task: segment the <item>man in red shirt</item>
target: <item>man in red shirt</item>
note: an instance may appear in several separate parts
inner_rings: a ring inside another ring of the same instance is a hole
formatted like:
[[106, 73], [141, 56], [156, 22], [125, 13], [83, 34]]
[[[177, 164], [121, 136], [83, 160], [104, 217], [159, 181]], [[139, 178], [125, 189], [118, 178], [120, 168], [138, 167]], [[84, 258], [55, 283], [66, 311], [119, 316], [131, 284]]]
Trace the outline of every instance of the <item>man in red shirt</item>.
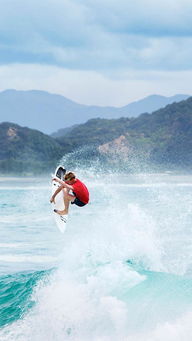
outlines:
[[[71, 204], [75, 204], [80, 207], [82, 207], [86, 205], [89, 201], [89, 192], [87, 188], [84, 183], [77, 179], [74, 173], [72, 172], [67, 172], [64, 177], [64, 181], [61, 180], [57, 178], [54, 178], [54, 180], [59, 182], [61, 185], [55, 192], [51, 198], [50, 201], [52, 203], [57, 195], [62, 189], [64, 193], [64, 203], [65, 207], [63, 211], [55, 210], [54, 211], [60, 215], [68, 215], [69, 205], [71, 201]], [[68, 193], [70, 192], [71, 190], [73, 194]]]

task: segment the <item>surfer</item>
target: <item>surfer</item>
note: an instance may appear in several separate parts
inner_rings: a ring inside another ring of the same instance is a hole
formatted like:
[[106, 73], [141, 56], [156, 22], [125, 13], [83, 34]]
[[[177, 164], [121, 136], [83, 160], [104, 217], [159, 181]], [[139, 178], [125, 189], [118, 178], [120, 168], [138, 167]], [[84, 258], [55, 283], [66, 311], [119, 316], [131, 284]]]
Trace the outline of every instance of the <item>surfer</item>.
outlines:
[[[55, 178], [52, 180], [59, 182], [61, 185], [55, 192], [52, 197], [51, 196], [50, 203], [55, 202], [55, 198], [58, 193], [62, 190], [63, 190], [64, 196], [64, 206], [65, 206], [64, 210], [60, 211], [58, 210], [53, 210], [60, 215], [66, 215], [68, 214], [69, 206], [70, 202], [80, 207], [82, 207], [86, 205], [89, 201], [89, 192], [87, 188], [84, 183], [77, 179], [74, 173], [72, 172], [67, 172], [64, 177], [64, 181], [61, 180], [57, 178]], [[68, 193], [70, 192], [71, 190], [73, 194]]]

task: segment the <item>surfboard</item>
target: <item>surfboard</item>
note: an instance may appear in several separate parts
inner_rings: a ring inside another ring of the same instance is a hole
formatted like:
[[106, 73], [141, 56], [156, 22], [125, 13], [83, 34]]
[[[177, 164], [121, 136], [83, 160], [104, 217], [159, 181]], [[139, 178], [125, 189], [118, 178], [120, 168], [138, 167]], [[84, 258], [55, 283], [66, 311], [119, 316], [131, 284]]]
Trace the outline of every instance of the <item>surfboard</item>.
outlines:
[[[63, 210], [64, 208], [64, 202], [63, 195], [63, 191], [61, 190], [57, 195], [55, 198], [55, 203], [52, 204], [52, 207], [54, 219], [57, 227], [61, 233], [64, 233], [66, 229], [67, 219], [67, 215], [60, 215], [54, 212], [54, 209], [59, 210]], [[66, 170], [62, 167], [64, 166], [58, 166], [56, 169], [54, 174], [52, 178], [57, 178], [61, 180], [63, 180], [64, 174], [65, 176]], [[56, 181], [53, 180], [52, 183], [52, 195], [54, 194], [56, 190], [60, 187], [60, 184]]]

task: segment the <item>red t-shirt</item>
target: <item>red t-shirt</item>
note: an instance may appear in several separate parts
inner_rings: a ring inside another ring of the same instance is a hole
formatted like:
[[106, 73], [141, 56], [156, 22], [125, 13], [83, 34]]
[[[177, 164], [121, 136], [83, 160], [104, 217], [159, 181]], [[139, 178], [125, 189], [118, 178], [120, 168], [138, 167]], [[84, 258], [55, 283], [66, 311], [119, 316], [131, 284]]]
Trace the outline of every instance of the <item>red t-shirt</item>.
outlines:
[[81, 201], [86, 204], [89, 202], [89, 192], [87, 188], [84, 183], [83, 183], [78, 179], [76, 179], [76, 182], [72, 185], [73, 189], [73, 191], [76, 197]]

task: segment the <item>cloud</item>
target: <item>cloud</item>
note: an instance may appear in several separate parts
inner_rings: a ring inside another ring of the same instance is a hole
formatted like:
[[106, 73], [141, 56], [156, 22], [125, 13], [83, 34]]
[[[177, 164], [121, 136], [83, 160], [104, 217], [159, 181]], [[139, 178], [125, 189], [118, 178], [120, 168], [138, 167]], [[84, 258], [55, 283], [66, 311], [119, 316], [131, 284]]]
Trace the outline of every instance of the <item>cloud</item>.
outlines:
[[89, 0], [80, 1], [76, 0], [28, 0], [6, 1], [0, 0], [1, 4], [0, 21], [0, 64], [4, 65], [8, 63], [33, 63], [45, 65], [53, 65], [73, 70], [89, 70], [112, 76], [118, 70], [120, 75], [125, 71], [130, 69], [151, 70], [190, 70], [192, 66], [191, 52], [192, 32], [191, 14], [192, 10], [192, 3], [187, 0], [169, 0], [165, 1], [139, 0], [132, 1], [122, 0], [99, 0], [95, 1]]
[[81, 103], [107, 105], [124, 105], [138, 98], [146, 96], [152, 93], [160, 93], [168, 96], [177, 93], [192, 93], [190, 81], [192, 66], [192, 23], [191, 19], [192, 7], [191, 0], [137, 0], [133, 1], [129, 0], [83, 0], [27, 0], [0, 0], [0, 91], [7, 88], [26, 89], [39, 89], [62, 94]]
[[114, 0], [104, 0], [106, 1], [99, 0], [94, 2], [91, 0], [86, 0], [84, 1], [94, 14], [94, 19], [97, 24], [101, 24], [107, 30], [111, 32], [124, 32], [122, 33], [156, 36], [176, 36], [180, 35], [185, 36], [192, 35], [191, 15], [192, 5], [190, 0], [164, 0], [160, 1], [148, 0], [137, 0], [133, 1], [121, 0], [118, 1]]
[[[35, 0], [31, 1], [18, 0], [15, 2], [9, 0], [1, 6], [0, 19], [0, 46], [2, 51], [5, 51], [5, 57], [9, 57], [9, 53], [12, 52], [12, 63], [15, 57], [20, 53], [21, 62], [28, 62], [30, 58], [39, 64], [40, 55], [43, 63], [57, 63], [53, 51], [57, 48], [69, 49], [73, 47], [74, 49], [85, 46], [88, 42], [88, 38], [84, 32], [85, 23], [83, 10], [81, 6], [73, 4], [73, 1], [44, 0], [40, 1]], [[5, 59], [3, 61], [1, 56], [0, 56], [2, 64], [7, 60]]]

